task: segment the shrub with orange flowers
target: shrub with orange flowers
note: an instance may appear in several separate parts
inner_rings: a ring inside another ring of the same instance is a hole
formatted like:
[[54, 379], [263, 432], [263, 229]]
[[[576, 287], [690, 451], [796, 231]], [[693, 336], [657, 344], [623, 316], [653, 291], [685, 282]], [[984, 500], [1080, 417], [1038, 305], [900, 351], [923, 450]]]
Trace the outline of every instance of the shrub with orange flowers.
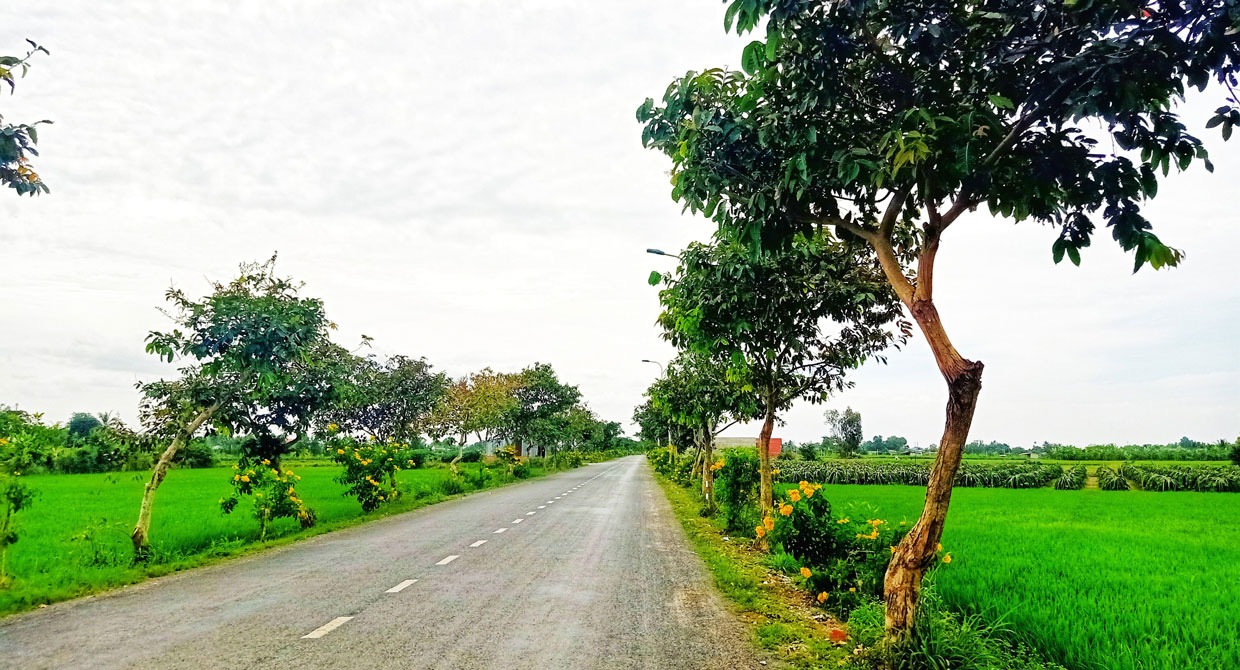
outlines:
[[830, 503], [821, 492], [821, 485], [802, 481], [796, 489], [789, 490], [778, 504], [778, 513], [774, 515], [774, 527], [770, 533], [771, 540], [778, 543], [802, 565], [803, 585], [816, 599], [819, 604], [845, 615], [869, 596], [881, 597], [885, 573], [892, 554], [890, 547], [896, 545], [908, 531], [909, 525], [891, 524], [880, 518], [834, 518]]

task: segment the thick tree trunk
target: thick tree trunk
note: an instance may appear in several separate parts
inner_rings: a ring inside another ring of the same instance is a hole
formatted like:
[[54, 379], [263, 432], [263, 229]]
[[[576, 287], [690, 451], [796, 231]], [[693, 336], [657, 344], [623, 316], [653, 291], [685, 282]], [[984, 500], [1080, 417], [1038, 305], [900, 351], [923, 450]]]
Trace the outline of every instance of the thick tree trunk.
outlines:
[[945, 427], [928, 483], [926, 500], [921, 516], [910, 532], [896, 548], [885, 577], [885, 630], [888, 642], [901, 643], [907, 640], [915, 624], [921, 584], [925, 572], [935, 560], [950, 502], [954, 478], [959, 467], [981, 387], [982, 363], [965, 359], [955, 350], [946, 334], [932, 299], [912, 300], [910, 311], [931, 348], [948, 387]]
[[763, 426], [758, 441], [757, 447], [760, 466], [760, 502], [763, 515], [765, 517], [773, 513], [773, 485], [770, 452], [770, 442], [773, 431], [775, 416], [775, 404], [773, 399], [768, 399], [766, 409]]
[[154, 467], [151, 479], [146, 485], [140, 508], [139, 517], [131, 536], [135, 554], [135, 561], [144, 561], [149, 555], [149, 532], [154, 494], [166, 476], [167, 469], [176, 453], [193, 435], [220, 407], [220, 403], [216, 403], [201, 411], [173, 440]]

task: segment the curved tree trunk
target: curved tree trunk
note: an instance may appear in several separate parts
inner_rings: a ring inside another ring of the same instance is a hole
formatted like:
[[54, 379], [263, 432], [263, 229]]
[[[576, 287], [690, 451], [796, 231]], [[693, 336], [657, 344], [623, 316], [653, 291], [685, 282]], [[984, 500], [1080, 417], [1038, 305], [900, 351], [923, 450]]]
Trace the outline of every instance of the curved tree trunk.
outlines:
[[182, 431], [178, 433], [169, 446], [163, 453], [153, 469], [151, 480], [146, 484], [140, 508], [139, 517], [131, 536], [135, 554], [135, 561], [144, 561], [149, 555], [149, 532], [154, 494], [166, 476], [167, 469], [176, 453], [192, 436], [221, 406], [218, 402], [199, 413]]
[[757, 446], [760, 468], [760, 499], [761, 509], [764, 517], [769, 516], [773, 511], [773, 484], [770, 454], [770, 441], [772, 436], [775, 418], [775, 402], [773, 396], [767, 399], [763, 426], [759, 437]]
[[889, 642], [900, 643], [907, 640], [916, 621], [919, 594], [924, 573], [935, 560], [949, 506], [954, 479], [959, 466], [980, 391], [983, 364], [965, 359], [955, 350], [946, 334], [932, 299], [912, 300], [910, 311], [931, 348], [948, 387], [945, 427], [928, 483], [926, 500], [921, 516], [910, 532], [897, 546], [885, 576], [885, 632]]
[[451, 470], [454, 475], [458, 474], [457, 464], [462, 460], [467, 437], [467, 433], [462, 433], [458, 449], [458, 454], [450, 461], [449, 465]]

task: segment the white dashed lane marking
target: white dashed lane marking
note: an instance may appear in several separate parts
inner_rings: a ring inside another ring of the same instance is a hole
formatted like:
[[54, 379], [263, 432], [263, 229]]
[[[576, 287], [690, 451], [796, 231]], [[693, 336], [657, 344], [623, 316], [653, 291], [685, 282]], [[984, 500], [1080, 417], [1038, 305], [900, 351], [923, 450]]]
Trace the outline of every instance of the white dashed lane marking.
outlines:
[[503, 527], [494, 531], [494, 534], [499, 534], [504, 532], [509, 529], [507, 527]]
[[398, 593], [419, 580], [416, 579], [410, 579], [403, 581], [392, 588], [386, 591], [386, 593]]
[[546, 505], [541, 505], [537, 507], [539, 508], [537, 509], [545, 509], [546, 507]]
[[439, 561], [436, 565], [445, 565], [450, 563], [459, 557], [459, 555], [450, 555]]
[[516, 518], [518, 519], [514, 519], [512, 523], [514, 524], [518, 524], [524, 521], [524, 519], [520, 518]]
[[479, 540], [469, 545], [471, 548], [475, 548], [479, 547], [487, 542], [487, 540]]
[[526, 513], [526, 516], [530, 516], [536, 514], [536, 512], [535, 511], [531, 511]]
[[324, 636], [353, 618], [350, 616], [342, 616], [334, 619], [308, 634], [302, 637], [304, 639], [316, 639]]

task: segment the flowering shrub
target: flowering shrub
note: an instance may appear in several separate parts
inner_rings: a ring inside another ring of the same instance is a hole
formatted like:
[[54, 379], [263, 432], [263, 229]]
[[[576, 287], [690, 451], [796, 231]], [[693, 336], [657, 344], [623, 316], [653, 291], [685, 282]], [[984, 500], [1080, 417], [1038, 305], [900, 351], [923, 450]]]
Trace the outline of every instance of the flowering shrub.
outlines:
[[296, 491], [296, 482], [302, 479], [290, 470], [281, 470], [267, 458], [257, 462], [247, 457], [243, 457], [234, 467], [235, 472], [231, 482], [234, 491], [232, 495], [219, 501], [224, 514], [229, 514], [234, 510], [243, 496], [252, 496], [254, 508], [253, 512], [260, 525], [260, 539], [265, 540], [268, 524], [276, 518], [297, 518], [303, 528], [312, 527], [317, 521], [314, 510], [306, 507]]
[[[894, 549], [912, 527], [905, 523], [893, 524], [879, 518], [834, 518], [830, 504], [820, 492], [821, 486], [802, 481], [797, 488], [789, 490], [779, 502], [771, 537], [803, 565], [802, 582], [818, 603], [843, 614], [858, 606], [865, 597], [882, 597], [883, 580]], [[950, 554], [944, 554], [941, 562], [950, 563]]]
[[403, 469], [417, 468], [424, 459], [424, 455], [419, 459], [415, 453], [401, 444], [357, 443], [346, 438], [334, 440], [329, 449], [329, 456], [345, 469], [335, 480], [346, 488], [346, 494], [356, 498], [364, 511], [369, 512], [384, 503], [393, 500], [401, 494], [396, 484], [396, 473]]

